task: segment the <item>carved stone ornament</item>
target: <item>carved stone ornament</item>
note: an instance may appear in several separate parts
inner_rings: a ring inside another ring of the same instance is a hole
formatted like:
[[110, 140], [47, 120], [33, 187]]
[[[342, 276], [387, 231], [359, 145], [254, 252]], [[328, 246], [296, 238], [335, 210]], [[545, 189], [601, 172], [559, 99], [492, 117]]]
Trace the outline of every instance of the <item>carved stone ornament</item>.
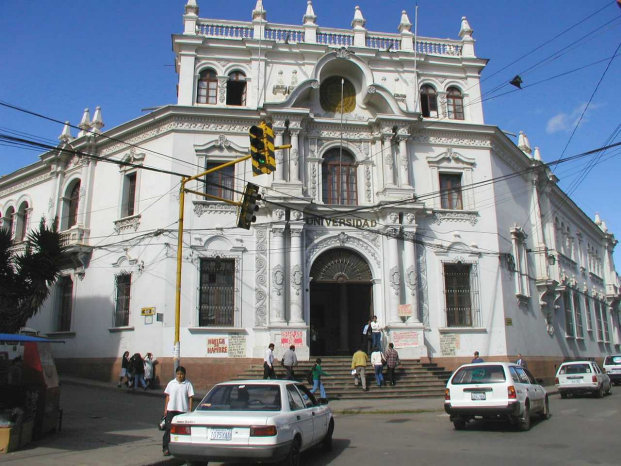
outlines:
[[219, 99], [220, 103], [224, 103], [226, 98], [226, 92], [228, 79], [227, 75], [223, 77], [218, 77], [219, 97]]
[[132, 230], [136, 232], [140, 224], [141, 215], [134, 215], [136, 216], [128, 217], [114, 221], [114, 230], [118, 233], [125, 231]]
[[414, 295], [416, 292], [417, 287], [416, 276], [416, 269], [415, 265], [410, 265], [412, 266], [408, 267], [405, 274], [406, 278], [406, 284], [409, 289], [411, 294]]
[[377, 92], [377, 88], [374, 86], [368, 86], [367, 89], [367, 93], [370, 94], [375, 94]]
[[281, 296], [284, 290], [285, 276], [282, 265], [280, 264], [273, 268], [272, 274], [272, 287], [277, 296]]
[[371, 167], [366, 165], [365, 170], [365, 192], [368, 204], [372, 202], [372, 178]]
[[273, 218], [279, 220], [283, 220], [285, 217], [285, 211], [282, 209], [275, 209], [272, 214]]
[[266, 305], [267, 299], [267, 295], [266, 291], [267, 287], [267, 230], [264, 228], [259, 228], [255, 230], [256, 232], [256, 247], [257, 249], [255, 259], [255, 325], [261, 327], [267, 325], [267, 309]]
[[336, 51], [336, 56], [337, 58], [348, 59], [353, 55], [353, 52], [348, 49], [344, 47], [342, 47]]
[[394, 224], [398, 223], [399, 219], [399, 217], [398, 213], [394, 212], [393, 212], [388, 215], [388, 219], [390, 223]]
[[291, 274], [291, 283], [294, 293], [299, 296], [301, 292], [302, 280], [303, 276], [302, 275], [302, 271], [300, 265], [295, 265]]
[[198, 218], [204, 214], [237, 214], [237, 207], [221, 202], [207, 201], [203, 201], [199, 200], [194, 202], [194, 208], [193, 210]]
[[[316, 240], [318, 233], [311, 230], [306, 236], [307, 240], [307, 253], [305, 257], [307, 270], [310, 270], [310, 265], [321, 252], [336, 247], [347, 247], [356, 251], [369, 261], [372, 260], [376, 267], [380, 267], [381, 261], [377, 248], [357, 236], [342, 233], [338, 235], [323, 235]], [[345, 239], [345, 244], [341, 241]]]
[[414, 225], [416, 222], [416, 215], [411, 213], [407, 213], [404, 217], [404, 223], [410, 225]]
[[468, 223], [473, 226], [478, 222], [479, 215], [475, 212], [467, 212], [453, 211], [443, 212], [435, 211], [434, 214], [434, 218], [432, 223], [437, 224], [441, 224], [444, 222], [457, 222]]
[[390, 281], [390, 285], [394, 294], [396, 295], [399, 293], [401, 278], [400, 279], [400, 274], [398, 266], [394, 266], [396, 267], [391, 268], [389, 273]]
[[[292, 220], [296, 220], [297, 221], [302, 220], [303, 216], [303, 212], [302, 212], [298, 210], [291, 212], [291, 216]], [[300, 232], [301, 234], [301, 229]]]

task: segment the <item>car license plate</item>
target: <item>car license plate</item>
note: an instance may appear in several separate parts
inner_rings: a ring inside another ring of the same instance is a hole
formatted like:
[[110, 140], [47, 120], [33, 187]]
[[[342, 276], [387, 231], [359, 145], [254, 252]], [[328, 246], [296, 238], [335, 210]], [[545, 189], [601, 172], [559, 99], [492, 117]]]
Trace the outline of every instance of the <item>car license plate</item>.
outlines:
[[227, 441], [231, 440], [232, 436], [232, 429], [230, 428], [211, 428], [209, 434], [210, 441], [211, 440], [223, 440]]
[[571, 379], [570, 382], [575, 384], [580, 383], [582, 382], [582, 378], [578, 379]]
[[471, 395], [471, 400], [486, 400], [486, 393], [484, 392], [472, 392]]

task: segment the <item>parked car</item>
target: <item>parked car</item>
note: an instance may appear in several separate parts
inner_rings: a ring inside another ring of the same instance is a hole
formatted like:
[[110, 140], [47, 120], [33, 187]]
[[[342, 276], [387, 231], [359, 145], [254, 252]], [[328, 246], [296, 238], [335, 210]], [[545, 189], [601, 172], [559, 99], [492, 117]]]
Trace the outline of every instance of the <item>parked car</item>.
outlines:
[[559, 368], [556, 375], [555, 384], [560, 393], [561, 398], [565, 398], [570, 394], [574, 395], [579, 394], [592, 394], [597, 397], [601, 398], [605, 394], [610, 394], [612, 385], [609, 376], [602, 371], [596, 362], [592, 361], [574, 361], [562, 363]]
[[450, 416], [456, 430], [464, 429], [468, 421], [476, 418], [505, 420], [517, 426], [522, 430], [529, 430], [531, 425], [531, 416], [538, 413], [544, 420], [550, 416], [549, 400], [546, 391], [527, 369], [516, 364], [500, 362], [464, 364], [454, 372], [447, 383], [444, 405], [445, 410]]
[[170, 453], [176, 457], [195, 462], [227, 461], [277, 462], [284, 459], [286, 464], [297, 465], [300, 460], [300, 453], [319, 443], [326, 450], [331, 449], [334, 421], [331, 411], [325, 402], [319, 403], [303, 384], [288, 380], [246, 380], [221, 383], [214, 386], [192, 412], [176, 416], [171, 423], [171, 440], [169, 446]]
[[608, 355], [604, 360], [603, 364], [603, 368], [605, 372], [609, 377], [612, 383], [616, 385], [621, 383], [621, 355]]

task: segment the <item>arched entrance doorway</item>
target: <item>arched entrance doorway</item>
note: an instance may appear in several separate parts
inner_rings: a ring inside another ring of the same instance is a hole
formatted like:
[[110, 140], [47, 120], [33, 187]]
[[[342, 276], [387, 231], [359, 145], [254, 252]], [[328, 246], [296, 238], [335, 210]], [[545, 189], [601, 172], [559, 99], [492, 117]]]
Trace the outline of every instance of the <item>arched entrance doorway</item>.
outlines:
[[311, 268], [310, 301], [311, 355], [328, 355], [351, 354], [360, 346], [362, 328], [373, 313], [372, 284], [372, 276], [370, 268], [364, 258], [354, 251], [342, 247], [324, 252], [316, 259]]

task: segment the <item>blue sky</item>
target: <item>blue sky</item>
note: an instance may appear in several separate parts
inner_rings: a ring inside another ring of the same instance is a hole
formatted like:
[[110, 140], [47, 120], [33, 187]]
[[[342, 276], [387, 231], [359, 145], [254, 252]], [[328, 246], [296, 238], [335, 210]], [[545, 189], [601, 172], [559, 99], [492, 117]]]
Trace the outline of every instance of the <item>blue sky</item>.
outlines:
[[[524, 130], [533, 146], [540, 146], [544, 162], [590, 150], [621, 139], [616, 131], [621, 121], [620, 56], [610, 62], [621, 41], [621, 10], [614, 0], [472, 0], [466, 1], [418, 0], [418, 33], [425, 37], [457, 38], [462, 15], [467, 17], [474, 31], [477, 56], [491, 60], [482, 75], [485, 121], [513, 133]], [[2, 62], [0, 69], [0, 101], [25, 108], [53, 118], [77, 124], [85, 107], [101, 106], [106, 130], [142, 114], [142, 109], [176, 102], [176, 80], [170, 34], [181, 32], [184, 0], [65, 0], [58, 2], [38, 0], [0, 1], [0, 38]], [[618, 176], [621, 172], [621, 148], [610, 150], [589, 172], [586, 158], [559, 166], [555, 171], [562, 186], [591, 218], [598, 211], [610, 230], [621, 236], [621, 215], [617, 206], [619, 201]], [[396, 32], [403, 8], [414, 23], [416, 1], [376, 0], [314, 0], [313, 4], [319, 26], [349, 28], [356, 4], [360, 6], [370, 31]], [[0, 133], [17, 134], [56, 145], [61, 125], [0, 107]], [[198, 0], [201, 17], [225, 19], [250, 20], [256, 0]], [[269, 22], [301, 24], [307, 0], [263, 0]], [[0, 144], [0, 176], [36, 161], [39, 153]], [[522, 75], [524, 89], [519, 91], [506, 84], [516, 74]], [[577, 128], [576, 123], [588, 101], [589, 106]], [[621, 266], [621, 251], [616, 251], [617, 268]]]

